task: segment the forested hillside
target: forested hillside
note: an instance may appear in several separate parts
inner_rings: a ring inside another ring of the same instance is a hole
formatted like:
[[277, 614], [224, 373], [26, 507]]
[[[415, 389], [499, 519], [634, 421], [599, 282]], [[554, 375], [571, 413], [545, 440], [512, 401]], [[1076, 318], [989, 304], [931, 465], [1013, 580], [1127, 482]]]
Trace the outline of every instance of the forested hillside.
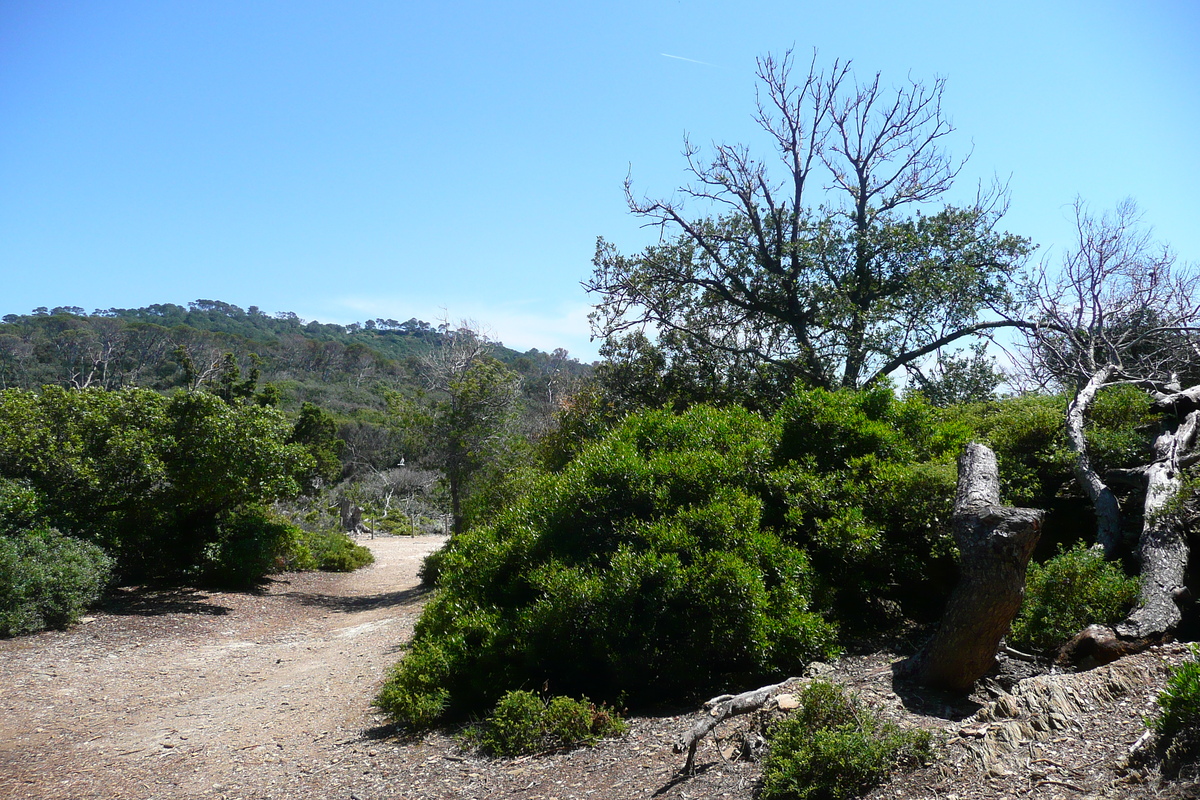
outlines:
[[560, 351], [518, 354], [465, 328], [381, 319], [346, 326], [306, 323], [293, 314], [269, 315], [203, 299], [184, 307], [171, 304], [93, 312], [64, 307], [4, 316], [0, 331], [0, 635], [66, 624], [103, 593], [110, 580], [250, 584], [269, 571], [287, 568], [354, 568], [370, 556], [348, 543], [344, 529], [440, 530], [472, 513], [471, 498], [486, 504], [487, 477], [501, 472], [542, 433], [559, 398], [591, 370]]
[[[414, 396], [429, 391], [423, 362], [453, 339], [458, 330], [447, 323], [433, 324], [418, 320], [375, 319], [345, 326], [304, 321], [292, 313], [266, 314], [253, 305], [247, 310], [220, 301], [198, 300], [185, 307], [170, 303], [142, 308], [97, 310], [89, 314], [79, 307], [38, 308], [28, 315], [7, 314], [0, 323], [0, 388], [36, 389], [47, 384], [77, 389], [143, 387], [162, 392], [207, 389], [228, 394], [236, 385], [267, 390], [272, 404], [293, 413], [309, 402], [334, 416], [343, 440], [347, 474], [386, 467], [411, 456], [388, 421], [388, 395]], [[543, 430], [556, 405], [592, 369], [561, 350], [517, 352], [489, 341], [489, 354], [519, 377], [524, 427], [532, 431]]]
[[[144, 386], [161, 390], [198, 385], [215, 380], [230, 352], [242, 373], [256, 367], [262, 381], [295, 384], [282, 398], [286, 406], [316, 388], [304, 384], [332, 384], [360, 390], [378, 381], [397, 387], [417, 383], [417, 362], [453, 334], [454, 328], [447, 322], [436, 325], [420, 320], [376, 319], [344, 326], [303, 320], [290, 311], [269, 315], [252, 305], [248, 310], [221, 301], [197, 300], [185, 307], [173, 304], [152, 305], [144, 308], [95, 310], [90, 314], [80, 307], [36, 308], [29, 314], [6, 314], [0, 324], [0, 388], [33, 388], [49, 384], [76, 388]], [[494, 356], [524, 376], [529, 396], [553, 395], [555, 382], [564, 383], [587, 372], [587, 368], [560, 349], [548, 354], [535, 349], [522, 354], [495, 343]], [[356, 401], [349, 396], [340, 401], [351, 407]]]

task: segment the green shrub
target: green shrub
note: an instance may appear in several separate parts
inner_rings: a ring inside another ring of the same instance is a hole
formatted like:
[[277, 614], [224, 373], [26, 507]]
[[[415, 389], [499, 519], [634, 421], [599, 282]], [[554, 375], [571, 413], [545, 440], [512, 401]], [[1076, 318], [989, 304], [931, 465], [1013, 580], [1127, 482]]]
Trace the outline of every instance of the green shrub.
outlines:
[[443, 684], [450, 672], [451, 663], [445, 649], [434, 643], [421, 642], [410, 650], [401, 662], [394, 666], [373, 703], [394, 719], [401, 720], [414, 729], [425, 729], [437, 724], [443, 717], [449, 704], [450, 694]]
[[545, 700], [529, 691], [509, 691], [497, 703], [491, 715], [480, 725], [468, 729], [465, 739], [490, 755], [507, 757], [582, 746], [592, 746], [602, 738], [623, 735], [627, 729], [625, 722], [607, 707], [598, 707], [588, 701], [558, 695]]
[[98, 546], [67, 537], [50, 527], [0, 534], [0, 636], [6, 637], [30, 633], [49, 628], [64, 628], [74, 623], [89, 606], [96, 602], [108, 584], [113, 562]]
[[253, 585], [277, 567], [299, 532], [294, 525], [261, 509], [256, 508], [233, 514], [219, 525], [218, 539], [207, 548], [200, 579], [206, 583], [239, 588]]
[[1200, 754], [1200, 647], [1192, 644], [1191, 657], [1172, 670], [1165, 687], [1156, 700], [1161, 714], [1148, 721], [1148, 726], [1158, 734], [1160, 750], [1164, 753], [1168, 766], [1177, 766], [1182, 762], [1194, 761]]
[[1072, 477], [1072, 456], [1067, 446], [1065, 432], [1066, 396], [1025, 395], [991, 403], [982, 403], [945, 409], [944, 416], [970, 428], [973, 437], [993, 449], [997, 456], [1001, 486], [1001, 500], [1008, 504], [1044, 508], [1051, 504], [1059, 488]]
[[353, 541], [348, 535], [340, 531], [325, 530], [313, 532], [305, 532], [300, 539], [311, 553], [315, 564], [315, 569], [333, 572], [350, 572], [373, 563], [375, 559], [370, 549]]
[[771, 498], [773, 426], [750, 412], [696, 407], [681, 415], [658, 411], [631, 416], [606, 437], [585, 447], [560, 473], [531, 477], [523, 498], [489, 525], [456, 535], [438, 555], [426, 562], [425, 579], [435, 570], [440, 591], [426, 607], [416, 627], [413, 647], [384, 687], [379, 705], [399, 720], [420, 725], [429, 709], [443, 707], [446, 717], [464, 717], [491, 707], [506, 690], [548, 683], [559, 694], [643, 703], [686, 699], [793, 670], [807, 661], [836, 654], [835, 628], [811, 607], [813, 571], [804, 552], [783, 540], [763, 519]]
[[177, 392], [169, 397], [144, 389], [74, 391], [48, 386], [36, 393], [13, 389], [0, 391], [0, 477], [19, 479], [38, 494], [41, 520], [63, 533], [100, 544], [115, 560], [120, 580], [130, 582], [196, 580], [211, 567], [239, 582], [253, 565], [270, 566], [270, 544], [231, 518], [243, 511], [299, 492], [297, 476], [312, 468], [312, 458], [302, 445], [285, 442], [291, 426], [279, 410], [241, 403], [229, 403], [206, 392]]
[[39, 509], [41, 503], [37, 493], [24, 482], [15, 481], [0, 477], [0, 536], [13, 534], [43, 526]]
[[955, 481], [954, 463], [969, 430], [963, 423], [942, 421], [941, 413], [916, 396], [899, 401], [888, 386], [862, 391], [799, 390], [783, 404], [775, 419], [781, 429], [774, 457], [779, 466], [775, 474], [785, 498], [781, 531], [787, 540], [806, 549], [818, 576], [829, 576], [820, 587], [821, 604], [833, 606], [842, 620], [852, 625], [867, 627], [885, 622], [868, 613], [866, 600], [887, 600], [912, 612], [914, 606], [938, 609], [953, 585], [954, 549], [949, 524]]
[[1008, 640], [1014, 647], [1044, 651], [1056, 647], [1090, 624], [1113, 624], [1121, 620], [1136, 599], [1138, 591], [1138, 579], [1124, 576], [1119, 564], [1105, 561], [1101, 553], [1078, 542], [1070, 551], [1059, 548], [1059, 554], [1042, 564], [1031, 563], [1028, 570], [1025, 598], [1011, 629]]
[[796, 710], [772, 726], [768, 733], [769, 750], [763, 765], [763, 786], [759, 796], [765, 800], [843, 800], [860, 796], [882, 783], [897, 770], [910, 769], [932, 758], [931, 736], [928, 731], [901, 731], [890, 724], [884, 723], [860, 701], [840, 687], [824, 681], [810, 683], [799, 698], [800, 704]]
[[423, 560], [418, 572], [418, 576], [422, 586], [429, 587], [437, 586], [442, 567], [445, 552], [444, 548], [440, 548], [428, 554]]
[[198, 579], [214, 584], [237, 587], [253, 585], [265, 575], [273, 572], [317, 570], [335, 572], [349, 572], [374, 562], [374, 556], [368, 548], [359, 545], [343, 532], [324, 529], [310, 530], [302, 528], [266, 509], [252, 507], [231, 515], [219, 525], [218, 540], [209, 547]]
[[1157, 418], [1151, 411], [1153, 397], [1145, 391], [1133, 385], [1103, 387], [1096, 395], [1088, 414], [1086, 436], [1093, 467], [1100, 475], [1110, 469], [1140, 465], [1152, 460], [1152, 445]]

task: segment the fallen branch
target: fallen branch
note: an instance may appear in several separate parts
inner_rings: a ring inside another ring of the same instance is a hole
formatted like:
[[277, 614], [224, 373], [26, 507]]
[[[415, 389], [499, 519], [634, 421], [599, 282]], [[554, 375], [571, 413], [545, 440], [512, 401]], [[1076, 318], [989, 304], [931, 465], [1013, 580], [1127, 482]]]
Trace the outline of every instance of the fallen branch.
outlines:
[[681, 753], [687, 750], [688, 756], [682, 772], [688, 775], [693, 774], [695, 754], [700, 740], [728, 718], [753, 712], [763, 708], [786, 686], [799, 680], [793, 677], [779, 683], [735, 695], [721, 695], [710, 700], [704, 705], [710, 709], [703, 718], [698, 721], [687, 734], [679, 736], [674, 745], [674, 753]]

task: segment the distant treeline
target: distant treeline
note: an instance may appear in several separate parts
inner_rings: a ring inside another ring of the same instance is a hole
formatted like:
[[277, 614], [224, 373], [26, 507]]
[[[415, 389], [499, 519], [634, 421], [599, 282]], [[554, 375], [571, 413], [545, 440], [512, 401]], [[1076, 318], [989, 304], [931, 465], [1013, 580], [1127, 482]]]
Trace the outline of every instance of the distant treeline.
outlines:
[[[270, 315], [253, 306], [246, 310], [222, 301], [198, 300], [186, 305], [156, 304], [141, 308], [96, 310], [89, 314], [79, 307], [36, 308], [28, 315], [8, 314], [0, 324], [0, 388], [34, 388], [51, 384], [73, 388], [142, 386], [157, 389], [190, 388], [228, 378], [229, 354], [242, 375], [253, 374], [267, 382], [314, 382], [362, 387], [378, 380], [393, 384], [419, 383], [419, 360], [456, 334], [452, 326], [417, 320], [376, 319], [344, 325], [307, 322], [289, 311]], [[495, 355], [524, 376], [530, 397], [553, 393], [551, 383], [564, 375], [577, 376], [590, 370], [560, 349], [548, 354], [535, 349], [523, 354], [499, 345]]]

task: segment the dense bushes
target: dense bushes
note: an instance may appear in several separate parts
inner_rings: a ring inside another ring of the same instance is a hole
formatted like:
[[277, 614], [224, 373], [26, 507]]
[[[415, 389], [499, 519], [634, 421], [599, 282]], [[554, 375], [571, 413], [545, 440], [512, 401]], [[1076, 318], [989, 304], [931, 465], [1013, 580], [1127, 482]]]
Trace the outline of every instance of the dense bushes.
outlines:
[[218, 573], [230, 566], [225, 577], [247, 576], [272, 561], [279, 543], [255, 538], [275, 535], [276, 530], [239, 516], [246, 507], [299, 492], [296, 476], [307, 472], [314, 461], [302, 444], [286, 444], [293, 428], [280, 412], [248, 403], [228, 403], [209, 393], [177, 393], [168, 398], [147, 390], [73, 391], [48, 386], [40, 393], [11, 390], [0, 392], [0, 476], [21, 480], [37, 495], [39, 520], [73, 537], [98, 544], [113, 556], [121, 580], [198, 579], [216, 565]]
[[1043, 564], [1030, 563], [1027, 575], [1025, 599], [1012, 626], [1008, 639], [1013, 646], [1043, 651], [1056, 647], [1090, 624], [1113, 624], [1121, 620], [1136, 599], [1139, 580], [1126, 577], [1119, 564], [1105, 561], [1102, 553], [1079, 544], [1069, 550], [1063, 551]]
[[891, 600], [911, 614], [937, 614], [953, 584], [955, 552], [949, 529], [956, 475], [955, 460], [970, 431], [963, 424], [943, 422], [938, 413], [920, 398], [897, 399], [889, 387], [883, 386], [863, 391], [798, 391], [784, 403], [776, 416], [780, 439], [774, 457], [780, 468], [776, 475], [786, 511], [781, 527], [787, 540], [804, 548], [813, 561], [824, 602], [834, 607], [847, 623], [860, 626], [881, 622], [870, 606]]
[[759, 796], [765, 800], [845, 800], [863, 795], [898, 770], [914, 768], [932, 757], [931, 738], [927, 731], [901, 731], [890, 724], [884, 723], [855, 697], [836, 685], [819, 681], [808, 685], [800, 696], [798, 708], [774, 725], [768, 732], [769, 751], [763, 765], [763, 786]]
[[586, 445], [556, 473], [525, 476], [526, 493], [491, 524], [456, 537], [426, 564], [423, 577], [441, 588], [419, 621], [412, 648], [381, 692], [379, 703], [390, 714], [415, 726], [485, 709], [506, 689], [549, 682], [552, 691], [641, 704], [685, 698], [774, 676], [835, 651], [835, 619], [863, 625], [876, 601], [935, 606], [949, 589], [954, 551], [946, 530], [954, 484], [953, 459], [967, 429], [938, 421], [933, 409], [918, 399], [900, 401], [887, 387], [864, 392], [798, 391], [771, 421], [741, 408], [694, 407], [680, 415], [664, 410], [632, 414], [601, 439]]
[[559, 474], [540, 476], [526, 496], [491, 525], [456, 537], [438, 559], [440, 590], [420, 619], [412, 648], [381, 692], [379, 704], [395, 717], [416, 725], [487, 708], [508, 689], [548, 682], [555, 693], [643, 703], [675, 699], [757, 679], [833, 653], [834, 628], [809, 608], [813, 575], [806, 556], [762, 523], [771, 484], [773, 427], [750, 412], [697, 407], [682, 415], [654, 411], [630, 417], [606, 438], [589, 446]]
[[355, 542], [343, 532], [329, 529], [313, 530], [293, 528], [289, 549], [277, 565], [280, 569], [293, 571], [316, 570], [335, 572], [350, 572], [373, 563], [375, 557], [369, 549]]

